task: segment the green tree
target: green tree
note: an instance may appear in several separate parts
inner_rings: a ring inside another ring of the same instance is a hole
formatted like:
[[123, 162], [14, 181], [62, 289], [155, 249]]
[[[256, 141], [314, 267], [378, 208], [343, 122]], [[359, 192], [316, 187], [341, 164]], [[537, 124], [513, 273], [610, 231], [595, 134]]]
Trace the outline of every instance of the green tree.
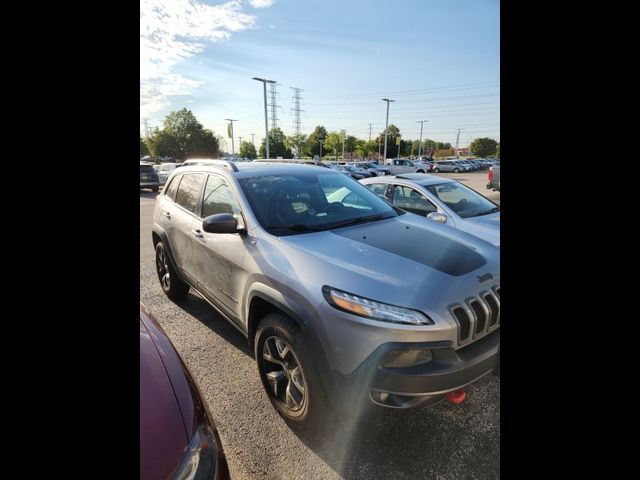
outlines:
[[333, 152], [337, 159], [339, 155], [342, 151], [342, 139], [340, 133], [335, 131], [328, 133], [324, 142], [323, 149], [324, 152]]
[[174, 136], [165, 130], [160, 130], [156, 128], [154, 132], [147, 138], [147, 142], [151, 155], [157, 157], [169, 157], [180, 158], [180, 150], [178, 145]]
[[497, 148], [498, 143], [493, 139], [486, 137], [474, 139], [470, 146], [470, 154], [477, 156], [482, 158], [487, 156], [496, 154]]
[[[315, 127], [314, 131], [308, 136], [307, 141], [307, 151], [310, 156], [320, 155], [320, 140], [326, 140], [328, 134], [324, 126], [319, 125]], [[323, 145], [323, 154], [326, 148]]]
[[[292, 151], [286, 144], [286, 137], [281, 129], [276, 127], [269, 130], [269, 142], [270, 158], [276, 158], [279, 156], [286, 159], [292, 159]], [[260, 154], [261, 158], [266, 158], [266, 143], [263, 139], [260, 149]]]
[[257, 155], [255, 147], [252, 142], [242, 141], [240, 147], [240, 156], [246, 158], [252, 159], [256, 159]]
[[[396, 144], [396, 138], [401, 135], [400, 130], [394, 124], [390, 124], [387, 129], [387, 158], [394, 158], [398, 156], [399, 150], [398, 146]], [[385, 136], [384, 131], [380, 134], [379, 138], [381, 146], [381, 151], [384, 155], [384, 140]], [[377, 139], [376, 144], [377, 146]]]
[[299, 134], [295, 134], [291, 136], [286, 137], [286, 145], [291, 149], [292, 153], [300, 158], [308, 155], [307, 140], [307, 136], [301, 133]]
[[344, 141], [345, 145], [344, 149], [345, 153], [345, 157], [352, 153], [355, 152], [358, 140], [355, 136], [347, 135]]
[[140, 139], [140, 157], [142, 157], [148, 155], [149, 155], [149, 149], [141, 136]]
[[191, 111], [184, 108], [182, 110], [171, 112], [165, 118], [162, 131], [157, 129], [147, 140], [148, 146], [153, 155], [160, 156], [170, 156], [182, 160], [190, 156], [216, 156], [219, 151], [219, 140], [212, 131], [203, 128]]
[[356, 154], [363, 160], [370, 157], [373, 153], [377, 151], [377, 141], [375, 140], [367, 141], [358, 139], [356, 143], [355, 150]]

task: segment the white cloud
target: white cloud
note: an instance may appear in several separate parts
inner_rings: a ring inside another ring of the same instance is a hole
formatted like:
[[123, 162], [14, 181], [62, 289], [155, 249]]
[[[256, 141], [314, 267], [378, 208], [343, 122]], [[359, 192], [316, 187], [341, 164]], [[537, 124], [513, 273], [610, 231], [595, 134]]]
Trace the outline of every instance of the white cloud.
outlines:
[[[230, 37], [232, 33], [251, 28], [255, 25], [255, 16], [243, 13], [241, 0], [233, 0], [217, 5], [209, 5], [197, 0], [141, 0], [140, 7], [140, 116], [146, 117], [170, 105], [169, 97], [177, 95], [187, 95], [205, 82], [201, 80], [193, 79], [172, 71], [178, 63], [205, 50], [205, 42], [213, 43]], [[251, 0], [251, 4], [256, 8], [269, 7], [273, 0]]]
[[264, 8], [272, 6], [275, 0], [249, 0], [249, 2], [253, 8]]

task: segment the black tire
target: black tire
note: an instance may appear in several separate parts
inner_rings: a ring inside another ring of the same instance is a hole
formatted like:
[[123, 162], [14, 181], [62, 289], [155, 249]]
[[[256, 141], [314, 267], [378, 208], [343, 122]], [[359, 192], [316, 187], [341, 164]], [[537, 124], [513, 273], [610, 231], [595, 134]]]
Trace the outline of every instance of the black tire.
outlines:
[[176, 273], [167, 255], [168, 255], [162, 242], [158, 242], [156, 246], [156, 269], [162, 290], [171, 300], [180, 300], [186, 298], [190, 287], [189, 285], [182, 281]]
[[456, 167], [453, 171], [455, 172], [453, 173], [459, 173], [459, 169], [457, 168]]
[[433, 171], [434, 173], [438, 173], [440, 172], [439, 168], [435, 168]]
[[157, 186], [155, 186], [151, 188], [152, 192], [157, 193], [158, 193], [159, 189], [159, 187]]
[[315, 431], [320, 432], [330, 410], [325, 391], [311, 354], [309, 346], [303, 337], [299, 328], [291, 318], [283, 313], [277, 312], [266, 316], [259, 325], [255, 336], [254, 351], [260, 377], [266, 393], [276, 410], [293, 429], [306, 432]]
[[421, 169], [419, 171], [418, 169], [416, 173], [425, 173], [425, 171]]

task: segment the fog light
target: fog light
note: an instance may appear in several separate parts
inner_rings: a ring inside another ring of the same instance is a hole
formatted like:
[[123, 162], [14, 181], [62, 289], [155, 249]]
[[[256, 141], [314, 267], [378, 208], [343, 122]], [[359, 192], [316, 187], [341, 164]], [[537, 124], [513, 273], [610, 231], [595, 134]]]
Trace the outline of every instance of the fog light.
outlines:
[[383, 362], [383, 367], [388, 368], [406, 368], [426, 363], [432, 361], [432, 355], [430, 350], [393, 350], [387, 354]]

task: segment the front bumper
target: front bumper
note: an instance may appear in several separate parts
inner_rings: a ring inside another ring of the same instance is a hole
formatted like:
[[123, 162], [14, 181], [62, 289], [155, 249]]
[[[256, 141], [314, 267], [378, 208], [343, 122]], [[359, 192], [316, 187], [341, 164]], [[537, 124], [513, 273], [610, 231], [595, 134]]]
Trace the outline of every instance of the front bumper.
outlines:
[[[345, 395], [367, 395], [372, 402], [381, 406], [393, 408], [409, 408], [441, 400], [446, 393], [460, 389], [493, 371], [499, 375], [500, 355], [500, 329], [456, 351], [449, 341], [410, 343], [387, 343], [380, 346], [353, 372], [347, 375], [335, 374]], [[385, 358], [390, 351], [399, 350], [422, 350], [430, 350], [432, 358], [429, 362], [406, 368], [388, 368], [383, 366]]]

